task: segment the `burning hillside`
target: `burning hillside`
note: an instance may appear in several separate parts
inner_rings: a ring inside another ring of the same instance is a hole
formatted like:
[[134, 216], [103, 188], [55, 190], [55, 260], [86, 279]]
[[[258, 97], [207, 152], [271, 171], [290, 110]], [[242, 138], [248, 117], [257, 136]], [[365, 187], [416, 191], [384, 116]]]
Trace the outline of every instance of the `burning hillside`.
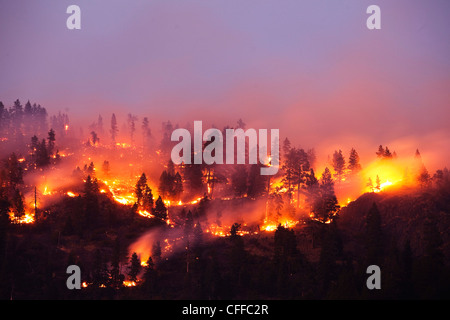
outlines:
[[[317, 236], [311, 226], [329, 226], [339, 216], [346, 213], [361, 195], [392, 193], [407, 189], [418, 190], [435, 185], [448, 176], [448, 171], [437, 171], [433, 178], [427, 171], [418, 150], [410, 156], [391, 153], [387, 147], [380, 146], [369, 162], [363, 163], [355, 149], [351, 150], [347, 160], [342, 151], [337, 151], [325, 162], [319, 162], [314, 150], [291, 146], [288, 139], [284, 140], [279, 168], [275, 175], [261, 175], [261, 167], [272, 165], [272, 158], [266, 163], [241, 163], [232, 165], [223, 163], [173, 163], [169, 157], [173, 142], [168, 138], [174, 127], [169, 122], [163, 124], [161, 143], [156, 143], [144, 120], [142, 142], [136, 142], [132, 124], [134, 117], [129, 118], [130, 132], [128, 139], [117, 135], [117, 124], [112, 120], [109, 143], [94, 130], [103, 131], [97, 122], [88, 137], [77, 138], [66, 117], [61, 116], [60, 129], [48, 131], [46, 138], [31, 137], [27, 143], [9, 153], [2, 163], [0, 196], [2, 200], [2, 212], [6, 214], [10, 224], [18, 228], [27, 225], [38, 229], [58, 225], [55, 237], [58, 250], [77, 256], [89, 256], [84, 267], [92, 271], [83, 280], [84, 289], [112, 287], [141, 287], [162, 264], [182, 264], [186, 273], [196, 272], [207, 243], [223, 246], [240, 256], [242, 261], [223, 262], [231, 268], [242, 268], [245, 255], [241, 241], [245, 241], [259, 257], [271, 246], [267, 241], [272, 238], [298, 259], [296, 250], [288, 248], [296, 236], [301, 236], [308, 257], [314, 261], [318, 259], [314, 244]], [[17, 133], [3, 136], [4, 141], [17, 140]], [[113, 256], [106, 264], [103, 250]], [[109, 244], [105, 251], [96, 237]], [[201, 148], [212, 147], [207, 140]], [[261, 242], [259, 246], [252, 246], [253, 242]]]

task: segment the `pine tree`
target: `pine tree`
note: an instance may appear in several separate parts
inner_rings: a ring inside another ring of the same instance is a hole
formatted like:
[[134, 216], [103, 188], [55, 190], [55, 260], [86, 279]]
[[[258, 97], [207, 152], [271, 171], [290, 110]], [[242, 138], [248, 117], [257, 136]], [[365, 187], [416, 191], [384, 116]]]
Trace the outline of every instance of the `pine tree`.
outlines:
[[323, 223], [327, 222], [331, 219], [338, 213], [339, 207], [337, 199], [334, 190], [334, 185], [331, 174], [330, 170], [326, 167], [322, 175], [319, 186], [318, 194], [314, 202], [312, 209], [314, 215], [317, 219]]
[[278, 220], [281, 216], [281, 212], [283, 208], [284, 204], [283, 198], [281, 194], [280, 195], [279, 190], [275, 190], [274, 192], [270, 193], [268, 201], [269, 220], [277, 221], [278, 223]]
[[384, 156], [384, 158], [391, 159], [393, 156], [391, 152], [390, 151], [386, 145]]
[[343, 155], [342, 150], [338, 150], [340, 151], [335, 151], [333, 155], [332, 163], [338, 182], [340, 182], [344, 175], [345, 165], [345, 160]]
[[41, 143], [38, 146], [37, 152], [36, 155], [36, 163], [37, 167], [42, 168], [50, 164], [50, 157], [48, 153], [48, 149], [46, 145], [46, 141], [44, 138]]
[[136, 201], [139, 206], [142, 206], [143, 202], [143, 198], [145, 189], [145, 187], [147, 184], [147, 179], [145, 173], [142, 173], [135, 187], [135, 193], [137, 201]]
[[150, 140], [151, 134], [151, 130], [149, 127], [149, 121], [147, 117], [144, 117], [142, 122], [142, 126], [141, 126], [143, 137], [143, 141], [144, 151], [148, 148], [149, 138]]
[[357, 152], [353, 147], [350, 152], [348, 164], [348, 169], [352, 174], [357, 173], [361, 170], [361, 166], [359, 162], [360, 160], [359, 156]]
[[373, 184], [373, 182], [371, 178], [369, 177], [368, 181], [366, 185], [370, 190], [372, 192], [374, 192], [375, 188]]
[[114, 146], [116, 143], [116, 138], [118, 133], [118, 129], [116, 117], [114, 113], [113, 112], [111, 119], [111, 127], [110, 131], [111, 135], [111, 139]]
[[376, 177], [376, 184], [374, 188], [375, 190], [380, 191], [381, 191], [381, 181], [378, 175]]
[[142, 198], [142, 206], [145, 211], [150, 212], [152, 211], [153, 207], [153, 203], [154, 203], [152, 191], [148, 185], [146, 184], [143, 191]]
[[16, 219], [20, 220], [25, 213], [24, 200], [24, 198], [20, 191], [17, 189], [15, 189], [12, 201], [12, 211], [14, 215], [15, 219]]
[[283, 157], [284, 159], [288, 158], [289, 153], [291, 149], [291, 143], [289, 139], [288, 138], [285, 138], [284, 142], [283, 140]]
[[130, 260], [130, 265], [128, 275], [131, 281], [136, 282], [137, 280], [137, 276], [141, 270], [142, 267], [139, 259], [136, 253], [137, 252], [134, 252]]
[[305, 191], [306, 197], [306, 202], [310, 205], [311, 209], [318, 194], [319, 186], [319, 182], [316, 177], [313, 169], [311, 168], [309, 173], [306, 177], [306, 183], [305, 181], [306, 187]]
[[300, 200], [300, 195], [301, 191], [306, 185], [306, 177], [309, 173], [310, 169], [310, 166], [308, 158], [308, 154], [302, 149], [298, 149], [294, 148], [295, 149], [291, 149], [293, 153], [294, 158], [292, 160], [294, 161], [293, 166], [293, 181], [292, 181], [294, 185], [297, 190], [297, 208], [299, 208]]
[[159, 181], [160, 179], [160, 181], [158, 190], [160, 195], [166, 199], [171, 199], [172, 197], [174, 186], [174, 176], [168, 171], [164, 170], [161, 174]]
[[378, 152], [377, 150], [376, 154], [378, 158], [383, 158], [385, 154], [385, 151], [382, 145], [379, 145]]
[[165, 220], [168, 218], [167, 213], [167, 209], [161, 197], [160, 195], [156, 201], [155, 206], [153, 210], [153, 213], [155, 217], [161, 219], [161, 220]]
[[104, 132], [103, 123], [103, 119], [101, 115], [99, 114], [97, 122], [97, 130], [102, 136]]
[[424, 165], [422, 165], [422, 167], [417, 177], [417, 180], [422, 188], [428, 187], [430, 185], [431, 181], [431, 177], [428, 171]]
[[137, 116], [133, 115], [130, 113], [129, 112], [127, 120], [128, 128], [130, 135], [130, 140], [133, 145], [134, 141], [134, 134], [136, 130], [135, 123], [136, 120], [137, 122]]
[[49, 133], [48, 131], [48, 145], [47, 147], [48, 151], [48, 155], [51, 156], [53, 155], [55, 144], [55, 140], [56, 140], [55, 136], [55, 131], [53, 129], [50, 129]]

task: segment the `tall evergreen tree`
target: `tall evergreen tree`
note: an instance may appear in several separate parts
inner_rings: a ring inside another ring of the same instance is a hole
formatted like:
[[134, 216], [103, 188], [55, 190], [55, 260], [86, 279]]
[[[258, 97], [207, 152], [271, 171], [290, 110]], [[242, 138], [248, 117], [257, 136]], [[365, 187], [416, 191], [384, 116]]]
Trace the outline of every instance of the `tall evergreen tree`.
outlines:
[[146, 184], [144, 187], [143, 193], [142, 196], [142, 206], [145, 211], [150, 212], [152, 211], [153, 207], [153, 203], [154, 203], [152, 191], [148, 185]]
[[21, 192], [17, 189], [15, 189], [14, 192], [12, 202], [12, 211], [14, 215], [15, 218], [19, 220], [25, 215], [25, 211], [24, 198]]
[[110, 128], [111, 140], [114, 145], [116, 144], [116, 140], [118, 133], [118, 129], [117, 120], [115, 115], [113, 112], [111, 119], [111, 126]]
[[49, 129], [51, 130], [48, 133], [48, 144], [47, 148], [48, 150], [48, 155], [51, 156], [53, 155], [54, 151], [56, 138], [55, 137], [55, 131], [53, 129]]
[[145, 174], [146, 173], [142, 173], [135, 187], [135, 194], [137, 199], [137, 203], [140, 207], [141, 206], [143, 205], [143, 201], [144, 193], [146, 190], [146, 185], [148, 188], [147, 182], [147, 178]]
[[130, 260], [130, 265], [128, 275], [131, 281], [136, 282], [137, 280], [137, 276], [141, 270], [142, 267], [139, 259], [136, 253], [137, 252], [134, 252]]
[[359, 156], [357, 152], [353, 147], [350, 152], [348, 164], [348, 169], [352, 174], [357, 173], [361, 170], [360, 160]]
[[143, 141], [144, 151], [147, 150], [149, 142], [149, 140], [151, 136], [151, 130], [149, 126], [149, 121], [147, 117], [144, 117], [142, 123], [141, 130], [142, 128]]
[[130, 135], [130, 140], [133, 145], [134, 142], [134, 134], [136, 130], [135, 123], [137, 120], [137, 116], [133, 115], [130, 113], [129, 113], [127, 118], [127, 122], [128, 128]]
[[342, 150], [338, 150], [340, 151], [335, 151], [333, 155], [332, 163], [335, 173], [335, 175], [338, 181], [339, 183], [344, 176], [345, 170], [345, 160], [343, 155]]
[[339, 208], [338, 202], [334, 190], [334, 182], [333, 182], [330, 170], [326, 167], [322, 175], [320, 182], [317, 196], [314, 200], [312, 211], [315, 217], [320, 221], [324, 223], [327, 222], [334, 217], [334, 215], [338, 212]]
[[153, 212], [154, 216], [162, 220], [166, 220], [168, 217], [167, 213], [167, 209], [161, 197], [162, 196], [159, 196], [155, 203], [155, 208], [154, 206]]
[[378, 158], [383, 158], [385, 154], [385, 150], [382, 145], [379, 145], [378, 152], [377, 150], [376, 154]]

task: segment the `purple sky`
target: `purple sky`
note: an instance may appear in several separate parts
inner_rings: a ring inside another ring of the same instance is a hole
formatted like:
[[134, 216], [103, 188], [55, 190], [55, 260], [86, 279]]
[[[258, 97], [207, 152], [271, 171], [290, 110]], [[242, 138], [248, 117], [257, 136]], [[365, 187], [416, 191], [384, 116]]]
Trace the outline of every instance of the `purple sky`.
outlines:
[[[108, 120], [112, 112], [124, 115], [129, 112], [150, 118], [154, 127], [159, 128], [159, 121], [169, 118], [183, 126], [187, 121], [201, 120], [221, 126], [241, 118], [252, 128], [280, 128], [280, 134], [306, 147], [325, 145], [327, 149], [356, 147], [376, 149], [377, 145], [397, 143], [392, 149], [407, 149], [419, 147], [423, 153], [438, 153], [440, 158], [448, 159], [450, 106], [450, 4], [448, 0], [345, 1], [303, 0], [201, 0], [158, 1], [142, 0], [101, 0], [89, 1], [22, 0], [0, 2], [0, 100], [9, 107], [17, 97], [24, 102], [29, 99], [46, 107], [50, 113], [67, 110], [71, 118], [84, 116], [94, 120], [100, 112]], [[366, 27], [366, 8], [372, 4], [380, 5], [382, 14], [382, 30], [369, 31]], [[82, 13], [82, 29], [70, 31], [66, 27], [66, 8], [73, 3], [79, 5]]]

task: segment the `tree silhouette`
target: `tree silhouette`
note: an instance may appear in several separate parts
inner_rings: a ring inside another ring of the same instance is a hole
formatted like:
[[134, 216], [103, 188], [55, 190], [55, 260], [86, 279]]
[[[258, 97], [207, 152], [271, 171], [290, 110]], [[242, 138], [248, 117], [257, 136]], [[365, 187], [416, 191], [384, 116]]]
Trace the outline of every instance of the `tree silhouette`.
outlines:
[[153, 210], [153, 213], [155, 217], [161, 219], [161, 220], [165, 220], [168, 218], [167, 213], [167, 209], [161, 197], [162, 196], [159, 196], [155, 203], [155, 206]]
[[378, 158], [383, 158], [385, 154], [385, 151], [382, 145], [379, 145], [378, 152], [377, 150], [376, 154]]
[[358, 154], [356, 150], [353, 147], [350, 152], [348, 164], [348, 170], [353, 174], [359, 172], [361, 169], [360, 159]]
[[345, 165], [345, 160], [343, 155], [342, 150], [338, 150], [340, 151], [335, 151], [333, 155], [332, 163], [335, 173], [336, 177], [338, 181], [341, 181], [344, 175]]
[[141, 270], [142, 266], [141, 267], [140, 261], [138, 257], [136, 252], [134, 252], [131, 257], [130, 261], [130, 265], [128, 273], [130, 280], [136, 282], [137, 280], [137, 276]]
[[334, 184], [332, 179], [330, 170], [326, 167], [322, 175], [319, 186], [317, 195], [314, 200], [312, 211], [317, 219], [323, 223], [327, 222], [334, 217], [334, 215], [338, 212], [339, 208], [338, 202], [334, 190]]
[[118, 132], [117, 120], [115, 115], [113, 112], [111, 119], [111, 126], [110, 128], [111, 140], [114, 146], [116, 144], [116, 140]]

